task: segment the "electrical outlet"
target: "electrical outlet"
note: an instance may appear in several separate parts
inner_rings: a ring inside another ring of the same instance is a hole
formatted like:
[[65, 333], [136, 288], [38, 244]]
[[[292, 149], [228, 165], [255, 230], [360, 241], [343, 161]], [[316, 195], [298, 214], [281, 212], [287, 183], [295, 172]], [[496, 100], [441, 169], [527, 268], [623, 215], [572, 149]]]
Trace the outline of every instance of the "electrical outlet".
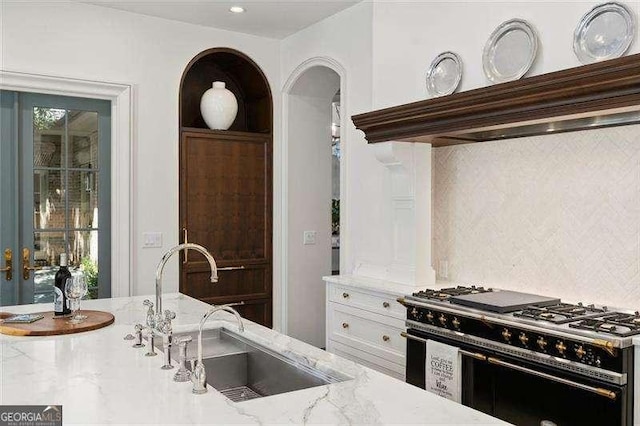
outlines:
[[143, 248], [161, 248], [163, 244], [162, 243], [162, 233], [158, 232], [153, 232], [149, 233], [143, 233]]
[[316, 243], [316, 231], [304, 231], [303, 236], [303, 244], [306, 245], [315, 245]]

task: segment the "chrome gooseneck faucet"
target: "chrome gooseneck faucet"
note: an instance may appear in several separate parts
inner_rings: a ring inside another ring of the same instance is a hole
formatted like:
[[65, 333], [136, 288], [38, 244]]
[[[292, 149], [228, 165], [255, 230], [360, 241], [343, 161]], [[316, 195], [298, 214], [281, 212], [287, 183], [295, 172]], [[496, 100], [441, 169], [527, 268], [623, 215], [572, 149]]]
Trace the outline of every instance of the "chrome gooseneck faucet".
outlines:
[[[206, 372], [203, 363], [202, 334], [204, 324], [213, 313], [220, 311], [225, 311], [234, 315], [238, 323], [238, 329], [240, 332], [244, 332], [244, 327], [242, 318], [236, 310], [231, 307], [233, 305], [220, 305], [213, 308], [206, 313], [200, 321], [198, 339], [198, 357], [196, 362], [192, 369], [191, 380], [193, 384], [192, 392], [195, 394], [202, 394], [207, 392], [206, 383]], [[232, 304], [234, 305], [243, 304], [243, 303]]]
[[171, 358], [172, 332], [172, 326], [171, 322], [176, 316], [175, 312], [168, 310], [163, 312], [162, 307], [162, 281], [164, 268], [169, 259], [173, 254], [182, 250], [194, 250], [203, 254], [209, 263], [211, 270], [211, 275], [210, 279], [212, 283], [218, 282], [217, 266], [213, 256], [203, 246], [192, 243], [183, 243], [172, 248], [165, 253], [159, 263], [156, 269], [155, 280], [156, 294], [155, 313], [154, 310], [154, 304], [148, 300], [143, 301], [147, 310], [146, 315], [146, 323], [149, 328], [162, 336], [164, 350], [165, 362], [161, 369], [172, 369]]
[[215, 283], [218, 281], [217, 266], [213, 257], [207, 250], [207, 249], [200, 245], [192, 243], [183, 243], [172, 248], [166, 252], [160, 261], [156, 269], [155, 279], [156, 289], [156, 318], [162, 319], [162, 285], [163, 271], [166, 263], [173, 254], [183, 250], [194, 250], [203, 254], [209, 263], [211, 271], [210, 282]]

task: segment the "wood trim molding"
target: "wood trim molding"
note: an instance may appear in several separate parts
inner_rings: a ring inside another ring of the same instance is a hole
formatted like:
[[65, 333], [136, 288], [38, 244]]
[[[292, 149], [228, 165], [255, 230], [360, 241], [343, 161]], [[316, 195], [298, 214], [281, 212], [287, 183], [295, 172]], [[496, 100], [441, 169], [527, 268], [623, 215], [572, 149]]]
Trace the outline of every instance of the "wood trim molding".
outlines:
[[132, 295], [133, 272], [135, 239], [133, 232], [134, 204], [131, 189], [134, 185], [133, 154], [133, 89], [131, 85], [75, 79], [10, 71], [0, 69], [0, 89], [18, 91], [109, 100], [112, 108], [111, 115], [112, 160], [111, 181], [111, 213], [112, 245], [111, 249], [112, 277], [111, 297], [123, 297]]
[[629, 56], [477, 89], [437, 98], [407, 104], [353, 116], [354, 125], [364, 132], [369, 143], [392, 141], [428, 142], [436, 146], [478, 142], [562, 131], [569, 131], [640, 122], [640, 54]]

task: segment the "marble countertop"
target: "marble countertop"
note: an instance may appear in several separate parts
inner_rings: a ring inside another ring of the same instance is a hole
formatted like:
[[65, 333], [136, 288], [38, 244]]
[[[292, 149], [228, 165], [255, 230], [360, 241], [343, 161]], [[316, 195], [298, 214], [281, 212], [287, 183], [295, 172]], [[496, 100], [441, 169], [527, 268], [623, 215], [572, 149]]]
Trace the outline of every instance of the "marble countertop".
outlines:
[[352, 287], [356, 287], [382, 292], [396, 296], [404, 296], [424, 288], [420, 287], [414, 287], [385, 280], [352, 275], [335, 275], [322, 277], [324, 281]]
[[[191, 383], [176, 383], [171, 380], [175, 370], [162, 371], [163, 356], [145, 357], [146, 348], [134, 349], [122, 338], [132, 331], [132, 325], [144, 319], [142, 302], [146, 297], [140, 297], [117, 298], [82, 302], [85, 308], [112, 312], [116, 319], [115, 324], [99, 330], [64, 336], [36, 337], [0, 336], [0, 404], [62, 404], [65, 424], [302, 424], [310, 423], [341, 424], [363, 423], [370, 424], [506, 424], [501, 421], [469, 408], [452, 402], [246, 320], [244, 336], [287, 356], [317, 368], [337, 370], [355, 379], [347, 381], [239, 403], [232, 402], [210, 387], [206, 395], [191, 394]], [[164, 308], [177, 311], [173, 332], [194, 330], [208, 305], [180, 293], [164, 295]], [[237, 330], [228, 313], [218, 312], [212, 318], [207, 327], [221, 327]], [[8, 312], [22, 313], [42, 311], [42, 304], [2, 308]]]

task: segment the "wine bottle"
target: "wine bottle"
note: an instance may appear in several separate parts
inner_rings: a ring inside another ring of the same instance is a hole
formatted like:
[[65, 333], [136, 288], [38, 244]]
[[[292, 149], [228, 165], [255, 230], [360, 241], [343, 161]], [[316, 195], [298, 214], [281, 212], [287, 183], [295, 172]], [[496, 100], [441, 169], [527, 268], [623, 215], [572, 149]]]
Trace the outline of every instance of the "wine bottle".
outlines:
[[54, 312], [56, 316], [71, 314], [71, 311], [68, 305], [67, 298], [64, 291], [67, 279], [72, 277], [67, 265], [67, 255], [64, 253], [60, 253], [60, 269], [56, 272], [54, 280]]

